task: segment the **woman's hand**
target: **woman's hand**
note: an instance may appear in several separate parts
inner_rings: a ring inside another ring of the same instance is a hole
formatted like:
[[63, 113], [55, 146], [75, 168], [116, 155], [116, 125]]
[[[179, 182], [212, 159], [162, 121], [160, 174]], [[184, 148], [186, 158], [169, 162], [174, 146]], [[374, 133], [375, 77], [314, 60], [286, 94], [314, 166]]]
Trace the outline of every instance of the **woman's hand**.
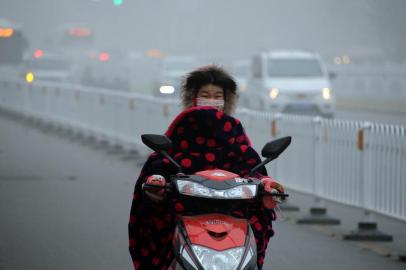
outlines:
[[[266, 177], [261, 178], [261, 184], [263, 185], [264, 189], [267, 193], [284, 193], [284, 187], [272, 178], [268, 176], [264, 176]], [[262, 200], [264, 207], [268, 209], [272, 209], [276, 207], [277, 203], [281, 203], [284, 199], [283, 197], [279, 197], [268, 195], [264, 195]]]
[[144, 186], [143, 188], [144, 192], [152, 201], [159, 202], [165, 199], [166, 193], [165, 194], [165, 189], [166, 179], [161, 175], [152, 175], [147, 178], [147, 179], [145, 183], [150, 185], [157, 186], [155, 187], [148, 187]]

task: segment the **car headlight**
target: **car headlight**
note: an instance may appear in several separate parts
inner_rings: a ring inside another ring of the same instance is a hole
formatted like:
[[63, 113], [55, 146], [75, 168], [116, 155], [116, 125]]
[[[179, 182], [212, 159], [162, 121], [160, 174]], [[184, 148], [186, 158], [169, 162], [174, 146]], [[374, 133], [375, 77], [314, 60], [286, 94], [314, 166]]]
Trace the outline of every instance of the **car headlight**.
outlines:
[[235, 270], [238, 266], [241, 260], [244, 253], [244, 247], [235, 248], [222, 251], [218, 251], [214, 250], [204, 247], [196, 245], [192, 245], [193, 251], [201, 264], [205, 270]]
[[277, 98], [279, 93], [279, 89], [277, 88], [273, 88], [269, 90], [269, 96], [271, 99], [275, 99]]
[[32, 83], [34, 81], [35, 77], [33, 73], [32, 72], [28, 72], [28, 74], [27, 72], [25, 78], [27, 82], [28, 83]]
[[164, 85], [160, 87], [160, 93], [165, 94], [173, 94], [175, 92], [175, 88], [173, 86], [169, 85]]
[[221, 190], [213, 189], [194, 182], [183, 180], [179, 180], [176, 182], [179, 193], [184, 194], [182, 195], [201, 197], [209, 198], [230, 199], [250, 199], [255, 197], [257, 189], [257, 185], [240, 185], [229, 189]]
[[322, 89], [322, 95], [325, 100], [330, 100], [331, 98], [331, 92], [330, 88], [325, 87], [325, 88]]

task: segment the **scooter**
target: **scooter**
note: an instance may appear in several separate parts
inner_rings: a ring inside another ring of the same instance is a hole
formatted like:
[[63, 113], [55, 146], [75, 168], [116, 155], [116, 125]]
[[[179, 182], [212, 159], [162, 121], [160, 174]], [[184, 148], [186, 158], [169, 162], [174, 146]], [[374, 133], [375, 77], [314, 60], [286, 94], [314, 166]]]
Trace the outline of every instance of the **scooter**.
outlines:
[[[164, 188], [166, 192], [170, 193], [190, 209], [193, 209], [193, 215], [184, 215], [179, 217], [175, 230], [173, 241], [174, 259], [169, 269], [174, 270], [246, 270], [257, 269], [257, 248], [252, 229], [247, 219], [235, 218], [231, 214], [238, 204], [261, 199], [266, 194], [282, 198], [288, 197], [288, 194], [276, 193], [267, 193], [263, 190], [260, 180], [253, 177], [244, 178], [231, 172], [219, 169], [200, 171], [190, 175], [183, 174], [182, 167], [166, 152], [173, 146], [169, 138], [163, 135], [147, 134], [141, 136], [143, 143], [153, 150], [161, 154], [178, 168], [178, 174], [172, 175], [169, 182], [163, 187], [143, 183], [143, 191], [155, 188]], [[262, 148], [262, 155], [266, 159], [250, 170], [250, 175], [254, 175], [255, 171], [278, 157], [289, 145], [292, 137], [284, 137], [268, 143]]]

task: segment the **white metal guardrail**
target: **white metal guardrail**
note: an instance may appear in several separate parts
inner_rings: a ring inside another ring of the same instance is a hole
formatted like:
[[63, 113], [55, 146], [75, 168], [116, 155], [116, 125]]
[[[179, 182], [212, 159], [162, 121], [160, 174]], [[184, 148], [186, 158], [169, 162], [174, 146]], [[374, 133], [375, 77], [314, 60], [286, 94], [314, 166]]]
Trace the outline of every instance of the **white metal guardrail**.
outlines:
[[28, 84], [20, 82], [0, 80], [0, 106], [5, 109], [13, 111], [29, 118], [40, 119], [47, 123], [69, 128], [76, 132], [80, 132], [88, 136], [93, 136], [98, 139], [106, 140], [113, 144], [120, 144], [128, 148], [132, 148], [141, 146], [140, 133], [163, 133], [170, 122], [180, 110], [180, 106], [176, 102], [137, 94], [65, 84], [49, 83], [42, 83]]
[[[359, 207], [391, 216], [406, 221], [406, 140], [405, 127], [370, 123], [265, 113], [242, 109], [237, 113], [257, 150], [273, 138], [289, 135], [293, 137], [292, 144], [284, 154], [270, 166], [271, 174], [282, 181], [287, 187], [323, 198]], [[129, 148], [140, 147], [140, 133], [163, 133], [170, 122], [181, 109], [178, 102], [174, 101], [128, 93], [122, 93], [71, 85], [37, 83], [30, 85], [14, 81], [0, 80], [0, 107], [19, 114], [70, 129], [77, 132]]]

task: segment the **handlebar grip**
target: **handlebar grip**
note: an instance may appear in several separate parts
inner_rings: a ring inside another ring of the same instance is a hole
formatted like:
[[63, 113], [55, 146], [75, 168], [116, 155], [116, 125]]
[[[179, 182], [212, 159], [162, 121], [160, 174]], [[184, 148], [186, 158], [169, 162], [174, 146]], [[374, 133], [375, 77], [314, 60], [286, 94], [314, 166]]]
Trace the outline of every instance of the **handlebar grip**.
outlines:
[[289, 194], [285, 193], [274, 193], [266, 192], [265, 190], [261, 189], [260, 191], [259, 189], [259, 194], [263, 196], [266, 195], [274, 197], [282, 197], [283, 199], [289, 197]]
[[144, 183], [142, 185], [142, 190], [149, 189], [149, 188], [154, 189], [165, 189], [165, 191], [170, 192], [172, 191], [172, 185], [169, 183], [167, 183], [163, 186], [150, 184]]
[[264, 186], [260, 184], [259, 187], [258, 194], [263, 196], [264, 195], [268, 195], [274, 197], [282, 197], [282, 199], [289, 197], [289, 194], [285, 193], [271, 193], [264, 190]]
[[266, 194], [272, 196], [276, 197], [280, 197], [284, 198], [289, 197], [289, 194], [285, 193], [271, 193], [265, 192]]
[[151, 184], [144, 183], [143, 185], [142, 183], [142, 189], [149, 188], [154, 188], [159, 189], [166, 188], [166, 186], [155, 185]]

